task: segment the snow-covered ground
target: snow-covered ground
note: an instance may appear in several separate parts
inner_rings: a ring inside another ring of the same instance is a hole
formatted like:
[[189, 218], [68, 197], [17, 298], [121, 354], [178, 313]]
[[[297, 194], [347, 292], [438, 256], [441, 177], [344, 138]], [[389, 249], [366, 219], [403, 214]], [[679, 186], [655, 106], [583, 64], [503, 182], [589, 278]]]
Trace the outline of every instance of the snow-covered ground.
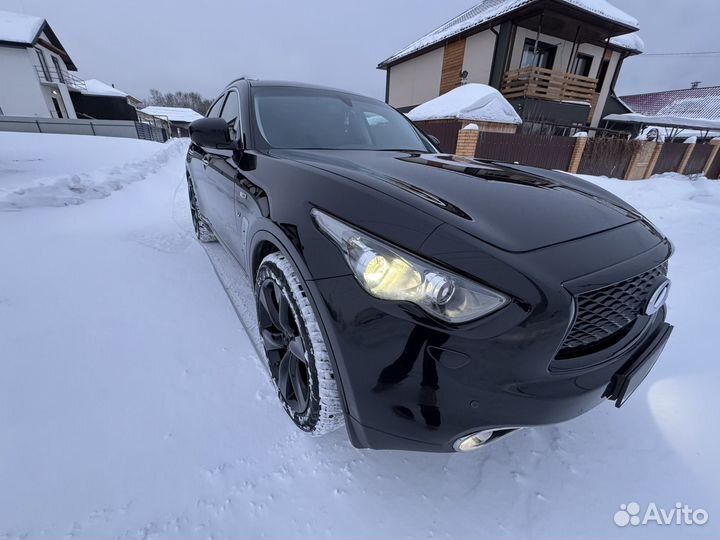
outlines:
[[[630, 200], [670, 236], [678, 247], [669, 272], [674, 283], [669, 315], [677, 328], [660, 362], [628, 404], [618, 412], [610, 403], [564, 425], [528, 430], [469, 456], [353, 450], [342, 431], [317, 439], [298, 433], [276, 402], [274, 392], [236, 310], [248, 319], [241, 277], [217, 245], [207, 252], [193, 239], [183, 173], [184, 145], [86, 137], [0, 134], [0, 538], [50, 537], [129, 538], [426, 538], [717, 538], [720, 534], [720, 438], [714, 426], [720, 409], [720, 334], [718, 326], [720, 247], [720, 183], [670, 175], [643, 182], [592, 180]], [[671, 510], [676, 502], [707, 510], [711, 518], [704, 526], [615, 526], [612, 516], [630, 501]]]

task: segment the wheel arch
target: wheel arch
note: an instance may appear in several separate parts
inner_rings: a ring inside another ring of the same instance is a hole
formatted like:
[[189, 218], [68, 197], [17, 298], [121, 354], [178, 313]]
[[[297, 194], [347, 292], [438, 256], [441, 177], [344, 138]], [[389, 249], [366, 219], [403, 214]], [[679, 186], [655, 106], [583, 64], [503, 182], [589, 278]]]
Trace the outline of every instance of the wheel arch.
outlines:
[[[330, 315], [325, 305], [314, 300], [319, 296], [319, 292], [315, 289], [309, 270], [297, 248], [282, 234], [282, 230], [272, 224], [277, 230], [272, 232], [267, 229], [260, 229], [253, 234], [248, 252], [249, 258], [247, 267], [252, 273], [250, 277], [253, 289], [258, 268], [264, 258], [271, 253], [278, 252], [286, 256], [299, 272], [308, 292], [308, 298], [317, 316], [318, 323], [327, 347], [333, 369], [344, 414], [349, 418], [349, 412], [347, 402], [348, 397], [346, 393], [342, 375], [343, 371], [338, 365], [341, 361], [338, 356], [339, 347], [335, 346], [333, 337], [328, 334], [324, 320]], [[356, 441], [358, 437], [351, 430], [351, 422], [345, 422], [351, 440]]]
[[246, 267], [251, 278], [254, 280], [258, 268], [263, 258], [269, 254], [278, 251], [290, 259], [300, 273], [304, 281], [309, 281], [313, 279], [303, 257], [299, 251], [278, 226], [271, 222], [269, 223], [264, 223], [262, 228], [255, 231], [250, 234], [251, 238], [248, 251], [248, 258]]

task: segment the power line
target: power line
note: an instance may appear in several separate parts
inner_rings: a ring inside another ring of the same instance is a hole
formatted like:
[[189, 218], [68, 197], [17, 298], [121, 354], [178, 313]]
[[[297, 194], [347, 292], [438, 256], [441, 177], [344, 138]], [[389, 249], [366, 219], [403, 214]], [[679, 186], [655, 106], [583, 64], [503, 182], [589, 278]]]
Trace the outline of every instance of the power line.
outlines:
[[701, 56], [720, 55], [720, 51], [700, 51], [696, 52], [679, 52], [657, 53], [643, 53], [640, 57], [656, 57], [679, 56]]

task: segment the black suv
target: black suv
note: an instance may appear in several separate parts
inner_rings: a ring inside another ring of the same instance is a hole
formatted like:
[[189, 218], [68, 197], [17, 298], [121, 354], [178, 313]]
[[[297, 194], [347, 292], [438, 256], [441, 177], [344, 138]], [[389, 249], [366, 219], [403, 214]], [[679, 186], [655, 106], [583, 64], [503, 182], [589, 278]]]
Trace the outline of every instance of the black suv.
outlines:
[[672, 252], [671, 242], [629, 204], [594, 185], [567, 174], [522, 166], [439, 154], [433, 142], [400, 113], [384, 103], [355, 94], [294, 83], [240, 80], [232, 81], [203, 118], [190, 125], [192, 143], [187, 158], [187, 175], [193, 222], [200, 241], [220, 241], [253, 279], [260, 329], [270, 372], [285, 410], [300, 429], [319, 435], [345, 424], [353, 445], [360, 447], [444, 451], [471, 451], [522, 427], [562, 422], [586, 412], [608, 398], [620, 406], [653, 366], [671, 332], [664, 306], [668, 291], [667, 262]]

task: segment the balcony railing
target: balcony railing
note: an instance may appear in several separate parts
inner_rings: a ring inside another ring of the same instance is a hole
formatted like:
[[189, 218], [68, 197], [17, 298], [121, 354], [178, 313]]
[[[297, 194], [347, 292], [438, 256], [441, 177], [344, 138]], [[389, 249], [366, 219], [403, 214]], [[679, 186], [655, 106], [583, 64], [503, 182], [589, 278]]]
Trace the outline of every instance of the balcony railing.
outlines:
[[65, 70], [58, 70], [53, 67], [49, 67], [44, 68], [36, 64], [35, 69], [41, 83], [62, 84], [66, 84], [67, 86], [81, 91], [86, 90], [86, 85], [84, 80]]
[[593, 104], [596, 99], [596, 91], [598, 80], [593, 78], [581, 76], [545, 68], [529, 67], [505, 72], [502, 90], [503, 95], [508, 99], [524, 97], [530, 97], [555, 101], [579, 101]]

